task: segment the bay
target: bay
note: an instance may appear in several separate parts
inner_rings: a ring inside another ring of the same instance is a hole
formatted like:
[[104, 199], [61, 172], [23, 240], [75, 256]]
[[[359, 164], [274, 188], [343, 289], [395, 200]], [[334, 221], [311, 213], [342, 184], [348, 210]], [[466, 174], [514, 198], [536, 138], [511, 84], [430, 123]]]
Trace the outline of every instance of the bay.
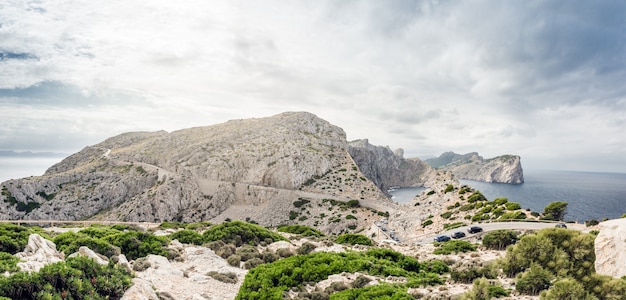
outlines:
[[497, 183], [489, 183], [467, 180], [460, 180], [460, 182], [480, 191], [490, 200], [500, 197], [506, 197], [511, 201], [520, 203], [522, 207], [541, 213], [546, 205], [555, 201], [563, 201], [568, 203], [567, 212], [564, 220], [581, 222], [592, 219], [601, 220], [605, 218], [612, 219], [619, 218], [626, 213], [626, 173], [606, 173], [563, 171], [528, 171], [524, 170], [525, 183], [517, 185]]

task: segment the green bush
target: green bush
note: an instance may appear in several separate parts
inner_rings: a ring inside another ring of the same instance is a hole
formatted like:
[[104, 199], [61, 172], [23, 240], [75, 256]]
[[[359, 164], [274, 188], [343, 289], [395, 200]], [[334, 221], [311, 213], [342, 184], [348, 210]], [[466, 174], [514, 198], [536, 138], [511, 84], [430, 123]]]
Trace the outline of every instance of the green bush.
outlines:
[[36, 233], [40, 235], [45, 238], [49, 237], [39, 227], [21, 226], [9, 223], [0, 223], [0, 252], [5, 252], [13, 254], [23, 251], [28, 242], [28, 239], [31, 234]]
[[423, 228], [428, 226], [434, 223], [433, 222], [433, 221], [429, 219], [430, 220], [427, 220], [421, 223], [421, 225]]
[[12, 254], [5, 252], [0, 252], [0, 273], [9, 272], [11, 273], [19, 271], [19, 267], [18, 269], [17, 264], [20, 260], [17, 257]]
[[494, 205], [499, 206], [497, 205], [502, 205], [508, 202], [508, 199], [503, 197], [499, 197], [501, 198], [497, 198], [492, 201]]
[[168, 256], [169, 252], [166, 248], [168, 241], [166, 237], [159, 237], [149, 233], [132, 231], [128, 231], [104, 237], [103, 240], [121, 249], [121, 253], [125, 254], [127, 258], [131, 260], [151, 254], [166, 256]]
[[464, 205], [459, 208], [460, 211], [468, 211], [474, 209], [475, 205], [474, 203], [469, 203]]
[[400, 286], [387, 284], [380, 284], [376, 285], [362, 288], [350, 289], [345, 290], [331, 295], [330, 299], [335, 300], [369, 299], [389, 299], [408, 300], [412, 300], [416, 298], [407, 293], [407, 289]]
[[442, 218], [447, 219], [451, 217], [453, 213], [454, 212], [448, 211], [440, 215]]
[[481, 278], [493, 279], [497, 278], [497, 272], [493, 266], [494, 265], [487, 265], [483, 266], [472, 264], [468, 264], [466, 265], [462, 265], [458, 267], [454, 268], [450, 271], [450, 278], [455, 282], [468, 284], [471, 283], [476, 279]]
[[[554, 286], [548, 290], [541, 293], [541, 300], [558, 300], [565, 299], [588, 300], [593, 300], [598, 298], [592, 296], [586, 291], [582, 284], [571, 278], [567, 278], [555, 282]], [[623, 293], [622, 296], [613, 299], [621, 299], [625, 298]], [[610, 299], [608, 298], [601, 298], [604, 299]]]
[[180, 222], [164, 222], [159, 225], [159, 228], [164, 229], [178, 229], [185, 228], [186, 226], [184, 223]]
[[[236, 299], [282, 299], [282, 293], [292, 288], [301, 286], [305, 283], [315, 283], [328, 278], [329, 275], [345, 272], [352, 273], [358, 272], [385, 277], [390, 276], [406, 277], [410, 282], [439, 284], [443, 281], [435, 274], [420, 271], [421, 265], [417, 260], [388, 249], [372, 249], [365, 252], [350, 252], [338, 253], [318, 252], [306, 255], [300, 255], [278, 260], [272, 263], [260, 265], [248, 272], [240, 289]], [[334, 294], [330, 297], [343, 297], [342, 294], [350, 289]], [[392, 288], [403, 289], [406, 293], [406, 288], [395, 284]], [[375, 297], [368, 294], [366, 298]]]
[[506, 249], [507, 245], [511, 245], [516, 243], [518, 238], [516, 233], [513, 230], [498, 230], [492, 231], [487, 233], [483, 236], [482, 243], [485, 247], [489, 249], [500, 250]]
[[241, 262], [241, 257], [238, 255], [232, 255], [227, 258], [227, 263], [232, 266], [237, 267], [239, 267]]
[[19, 272], [8, 277], [0, 276], [0, 296], [17, 299], [119, 299], [131, 285], [131, 276], [124, 268], [112, 263], [103, 267], [90, 258], [82, 257], [69, 258], [64, 262], [54, 263], [45, 266], [37, 273]]
[[177, 240], [181, 243], [198, 245], [202, 245], [204, 242], [203, 236], [196, 231], [192, 230], [185, 229], [173, 233], [168, 236], [172, 240]]
[[478, 191], [476, 191], [468, 197], [468, 202], [473, 203], [479, 201], [487, 201], [486, 197], [481, 193]]
[[357, 244], [361, 245], [365, 245], [369, 246], [373, 245], [373, 242], [366, 236], [359, 234], [342, 234], [337, 237], [335, 241], [337, 243], [342, 244], [357, 245]]
[[524, 272], [517, 276], [516, 289], [521, 293], [531, 295], [535, 295], [539, 294], [542, 290], [546, 290], [550, 287], [550, 283], [554, 276], [547, 270], [546, 270], [537, 264], [532, 264], [528, 270]]
[[432, 253], [440, 255], [445, 255], [455, 253], [464, 252], [462, 253], [476, 251], [476, 247], [472, 244], [466, 241], [457, 240], [454, 240], [443, 243], [435, 243], [437, 249]]
[[121, 249], [100, 238], [95, 238], [86, 234], [81, 231], [76, 233], [74, 232], [68, 231], [57, 236], [52, 240], [55, 244], [58, 250], [63, 252], [66, 256], [77, 252], [81, 246], [85, 246], [97, 253], [109, 257], [121, 254]]
[[519, 203], [515, 202], [509, 202], [505, 204], [506, 209], [510, 211], [518, 210], [521, 209], [521, 205]]
[[452, 184], [448, 184], [446, 187], [446, 190], [445, 188], [444, 193], [446, 193], [450, 192], [454, 190], [454, 186]]
[[297, 199], [299, 200], [293, 202], [294, 207], [299, 208], [311, 202], [310, 201], [310, 200], [305, 199], [301, 198]]
[[280, 232], [284, 232], [288, 233], [297, 234], [305, 236], [321, 237], [325, 235], [324, 234], [318, 230], [307, 226], [301, 225], [296, 225], [287, 225], [279, 226], [277, 230]]
[[229, 222], [226, 222], [212, 227], [203, 233], [204, 242], [209, 242], [221, 240], [226, 243], [233, 243], [237, 246], [244, 244], [259, 245], [261, 241], [268, 239], [272, 242], [286, 240], [282, 236], [267, 229], [261, 226], [240, 221], [233, 221]]

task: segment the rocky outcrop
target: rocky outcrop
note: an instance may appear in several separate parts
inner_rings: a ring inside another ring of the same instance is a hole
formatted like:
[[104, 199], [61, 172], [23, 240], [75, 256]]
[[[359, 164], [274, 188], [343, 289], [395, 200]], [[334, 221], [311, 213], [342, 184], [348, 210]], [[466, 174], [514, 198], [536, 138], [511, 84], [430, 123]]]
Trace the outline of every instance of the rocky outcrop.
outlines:
[[617, 278], [626, 276], [626, 246], [626, 218], [604, 221], [599, 224], [599, 233], [595, 240], [595, 252], [596, 256], [595, 265], [595, 269], [598, 274], [608, 275]]
[[[216, 125], [186, 129], [173, 132], [142, 132], [121, 134], [84, 149], [48, 169], [43, 176], [11, 180], [3, 183], [0, 198], [0, 219], [59, 219], [64, 220], [93, 219], [158, 222], [165, 221], [179, 221], [190, 222], [219, 219], [226, 215], [240, 219], [249, 218], [267, 226], [290, 221], [289, 214], [294, 207], [292, 203], [300, 198], [349, 200], [356, 199], [373, 202], [391, 202], [381, 190], [361, 172], [348, 152], [349, 147], [343, 130], [309, 113], [301, 112], [289, 112], [266, 118], [235, 120]], [[404, 178], [406, 183], [416, 178]], [[416, 170], [420, 166], [407, 165]], [[408, 171], [401, 174], [408, 177]]]
[[446, 152], [437, 158], [427, 159], [425, 162], [438, 169], [450, 171], [458, 178], [478, 181], [517, 184], [520, 184], [524, 182], [523, 170], [521, 164], [521, 158], [516, 155], [503, 155], [488, 159], [484, 159], [475, 152], [462, 155], [456, 154], [452, 152]]
[[27, 245], [23, 252], [16, 253], [15, 256], [21, 260], [17, 265], [22, 271], [33, 272], [38, 272], [44, 265], [64, 261], [64, 254], [56, 250], [56, 245], [52, 242], [43, 238], [37, 234], [30, 234]]
[[361, 139], [349, 143], [349, 152], [359, 169], [365, 176], [376, 184], [380, 189], [385, 191], [392, 186], [400, 186], [404, 187], [415, 186], [422, 186], [432, 175], [432, 169], [426, 164], [418, 159], [413, 159], [409, 160], [404, 158], [402, 149], [398, 149], [394, 151], [387, 147], [371, 145], [367, 139]]

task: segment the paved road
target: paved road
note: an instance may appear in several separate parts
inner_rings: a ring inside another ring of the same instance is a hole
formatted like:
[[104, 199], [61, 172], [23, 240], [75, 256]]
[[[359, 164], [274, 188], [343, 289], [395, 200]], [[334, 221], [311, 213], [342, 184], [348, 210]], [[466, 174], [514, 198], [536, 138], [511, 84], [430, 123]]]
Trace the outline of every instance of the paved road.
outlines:
[[[461, 231], [467, 234], [466, 239], [477, 236], [481, 236], [486, 232], [503, 229], [520, 230], [538, 230], [546, 228], [553, 228], [558, 222], [494, 222], [492, 223], [478, 223], [465, 226], [442, 232], [438, 234], [419, 238], [416, 243], [431, 243], [436, 236], [443, 235], [451, 236], [454, 232]], [[581, 231], [586, 229], [585, 224], [567, 223], [567, 228]], [[476, 234], [469, 234], [467, 230], [474, 225], [482, 228], [483, 232]]]

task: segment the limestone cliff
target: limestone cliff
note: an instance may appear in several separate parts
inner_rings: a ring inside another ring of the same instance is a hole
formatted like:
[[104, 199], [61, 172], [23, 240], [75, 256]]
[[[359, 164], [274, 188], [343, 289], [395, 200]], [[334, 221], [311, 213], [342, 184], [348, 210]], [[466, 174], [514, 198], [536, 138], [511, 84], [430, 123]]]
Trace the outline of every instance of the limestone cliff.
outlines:
[[400, 186], [404, 187], [415, 186], [422, 186], [432, 175], [432, 168], [418, 159], [405, 159], [403, 156], [403, 149], [398, 149], [394, 152], [388, 147], [371, 145], [367, 139], [361, 139], [349, 143], [349, 152], [362, 173], [369, 179], [375, 183], [380, 189], [385, 191], [392, 186]]
[[425, 160], [425, 162], [434, 167], [443, 170], [451, 171], [456, 176], [461, 179], [475, 180], [479, 181], [516, 184], [520, 184], [524, 182], [523, 170], [521, 164], [521, 158], [516, 155], [503, 155], [488, 159], [484, 159], [475, 152], [469, 153], [462, 155], [451, 152], [446, 152], [438, 157]]
[[[48, 169], [44, 175], [3, 182], [0, 206], [0, 219], [59, 219], [63, 220], [94, 219], [137, 221], [157, 221], [176, 220], [188, 222], [230, 217], [249, 218], [267, 226], [288, 221], [296, 200], [319, 201], [326, 199], [358, 199], [384, 208], [390, 201], [376, 185], [361, 173], [348, 152], [349, 147], [343, 130], [309, 113], [289, 112], [270, 117], [230, 121], [216, 125], [186, 129], [168, 133], [164, 131], [125, 133], [84, 149]], [[319, 205], [310, 205], [313, 211]], [[315, 222], [311, 216], [308, 222]]]

